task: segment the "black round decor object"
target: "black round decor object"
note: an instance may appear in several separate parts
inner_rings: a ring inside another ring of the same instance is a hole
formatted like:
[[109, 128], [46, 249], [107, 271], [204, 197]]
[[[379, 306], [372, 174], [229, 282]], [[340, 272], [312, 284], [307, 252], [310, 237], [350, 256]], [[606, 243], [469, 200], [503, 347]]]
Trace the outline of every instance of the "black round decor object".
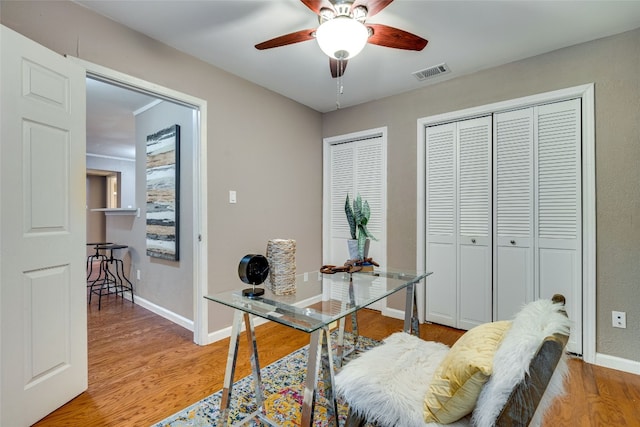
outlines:
[[255, 287], [242, 290], [244, 296], [253, 297], [259, 296], [264, 294], [264, 289], [256, 289], [255, 286], [263, 283], [267, 278], [269, 271], [269, 264], [267, 259], [263, 255], [255, 254], [248, 254], [243, 257], [240, 262], [238, 268], [238, 273], [241, 280], [245, 283], [253, 285]]

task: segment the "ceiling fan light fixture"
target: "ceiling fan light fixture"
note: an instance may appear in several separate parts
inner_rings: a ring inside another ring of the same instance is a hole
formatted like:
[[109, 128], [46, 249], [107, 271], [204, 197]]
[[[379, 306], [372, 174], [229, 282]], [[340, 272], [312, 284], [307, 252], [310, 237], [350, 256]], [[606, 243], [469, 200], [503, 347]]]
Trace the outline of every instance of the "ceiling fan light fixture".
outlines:
[[369, 32], [365, 25], [357, 20], [344, 16], [339, 16], [321, 24], [316, 31], [316, 39], [322, 51], [328, 56], [335, 59], [348, 59], [352, 58], [362, 51], [367, 42], [369, 36]]

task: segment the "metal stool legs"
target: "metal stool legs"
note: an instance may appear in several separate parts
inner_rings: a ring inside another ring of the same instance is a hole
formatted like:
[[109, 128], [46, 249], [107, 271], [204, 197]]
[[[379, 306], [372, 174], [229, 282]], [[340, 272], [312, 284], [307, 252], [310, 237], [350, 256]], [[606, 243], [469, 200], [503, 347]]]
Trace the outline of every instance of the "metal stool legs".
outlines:
[[133, 285], [129, 280], [124, 273], [124, 264], [122, 260], [114, 257], [112, 250], [125, 249], [129, 246], [123, 245], [103, 245], [97, 247], [96, 251], [101, 250], [110, 250], [110, 256], [101, 255], [100, 270], [98, 277], [90, 284], [89, 299], [89, 304], [91, 303], [92, 295], [95, 294], [98, 296], [98, 309], [101, 310], [101, 304], [102, 296], [112, 294], [119, 295], [124, 299], [125, 292], [130, 292], [131, 296], [131, 302], [134, 303]]

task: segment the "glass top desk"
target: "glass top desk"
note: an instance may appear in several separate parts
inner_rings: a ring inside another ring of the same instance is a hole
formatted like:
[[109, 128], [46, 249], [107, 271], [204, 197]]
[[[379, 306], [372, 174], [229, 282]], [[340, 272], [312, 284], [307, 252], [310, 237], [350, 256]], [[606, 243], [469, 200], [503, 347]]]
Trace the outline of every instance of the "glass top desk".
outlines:
[[246, 418], [258, 418], [269, 425], [276, 425], [264, 415], [263, 405], [264, 399], [252, 315], [258, 316], [310, 334], [310, 340], [302, 410], [302, 426], [311, 426], [313, 419], [314, 405], [319, 373], [322, 372], [325, 388], [325, 395], [332, 405], [328, 410], [337, 422], [337, 403], [333, 389], [334, 357], [331, 343], [330, 324], [339, 321], [337, 344], [337, 363], [341, 364], [345, 317], [352, 315], [354, 333], [357, 337], [357, 324], [354, 317], [357, 311], [401, 290], [406, 289], [404, 332], [418, 334], [418, 324], [415, 286], [431, 273], [388, 269], [371, 272], [324, 274], [318, 272], [306, 273], [296, 276], [296, 293], [292, 295], [275, 295], [266, 287], [264, 295], [254, 298], [244, 297], [240, 287], [236, 290], [205, 296], [209, 300], [234, 308], [234, 315], [220, 409], [222, 425], [227, 425], [240, 335], [244, 318], [251, 359], [252, 372], [255, 388], [257, 411]]

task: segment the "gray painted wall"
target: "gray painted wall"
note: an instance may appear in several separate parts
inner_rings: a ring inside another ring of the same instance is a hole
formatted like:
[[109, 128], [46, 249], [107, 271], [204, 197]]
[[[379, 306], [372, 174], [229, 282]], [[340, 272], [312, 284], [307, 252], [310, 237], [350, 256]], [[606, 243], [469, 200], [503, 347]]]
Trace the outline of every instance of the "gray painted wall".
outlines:
[[134, 160], [129, 160], [103, 157], [87, 154], [86, 159], [86, 168], [98, 170], [120, 172], [121, 187], [120, 201], [122, 209], [131, 206], [135, 206], [135, 197], [136, 167]]
[[[391, 266], [414, 267], [416, 255], [416, 211], [417, 141], [416, 120], [424, 117], [594, 82], [595, 86], [597, 227], [597, 352], [640, 362], [640, 238], [640, 28], [633, 31], [567, 48], [436, 84], [418, 90], [335, 112], [325, 114], [323, 118], [323, 138], [388, 125], [388, 261]], [[627, 329], [616, 329], [611, 326], [611, 310], [627, 311]], [[401, 301], [393, 301], [400, 308]]]
[[[194, 233], [192, 219], [194, 206], [192, 194], [193, 188], [193, 179], [192, 172], [194, 140], [193, 117], [193, 109], [164, 101], [136, 116], [136, 206], [141, 207], [141, 217], [135, 221], [132, 232], [135, 237], [136, 257], [132, 257], [133, 270], [141, 269], [141, 279], [137, 284], [137, 293], [142, 297], [188, 319], [193, 320], [193, 247]], [[168, 261], [146, 256], [146, 136], [175, 124], [180, 125], [180, 166], [179, 261]]]

